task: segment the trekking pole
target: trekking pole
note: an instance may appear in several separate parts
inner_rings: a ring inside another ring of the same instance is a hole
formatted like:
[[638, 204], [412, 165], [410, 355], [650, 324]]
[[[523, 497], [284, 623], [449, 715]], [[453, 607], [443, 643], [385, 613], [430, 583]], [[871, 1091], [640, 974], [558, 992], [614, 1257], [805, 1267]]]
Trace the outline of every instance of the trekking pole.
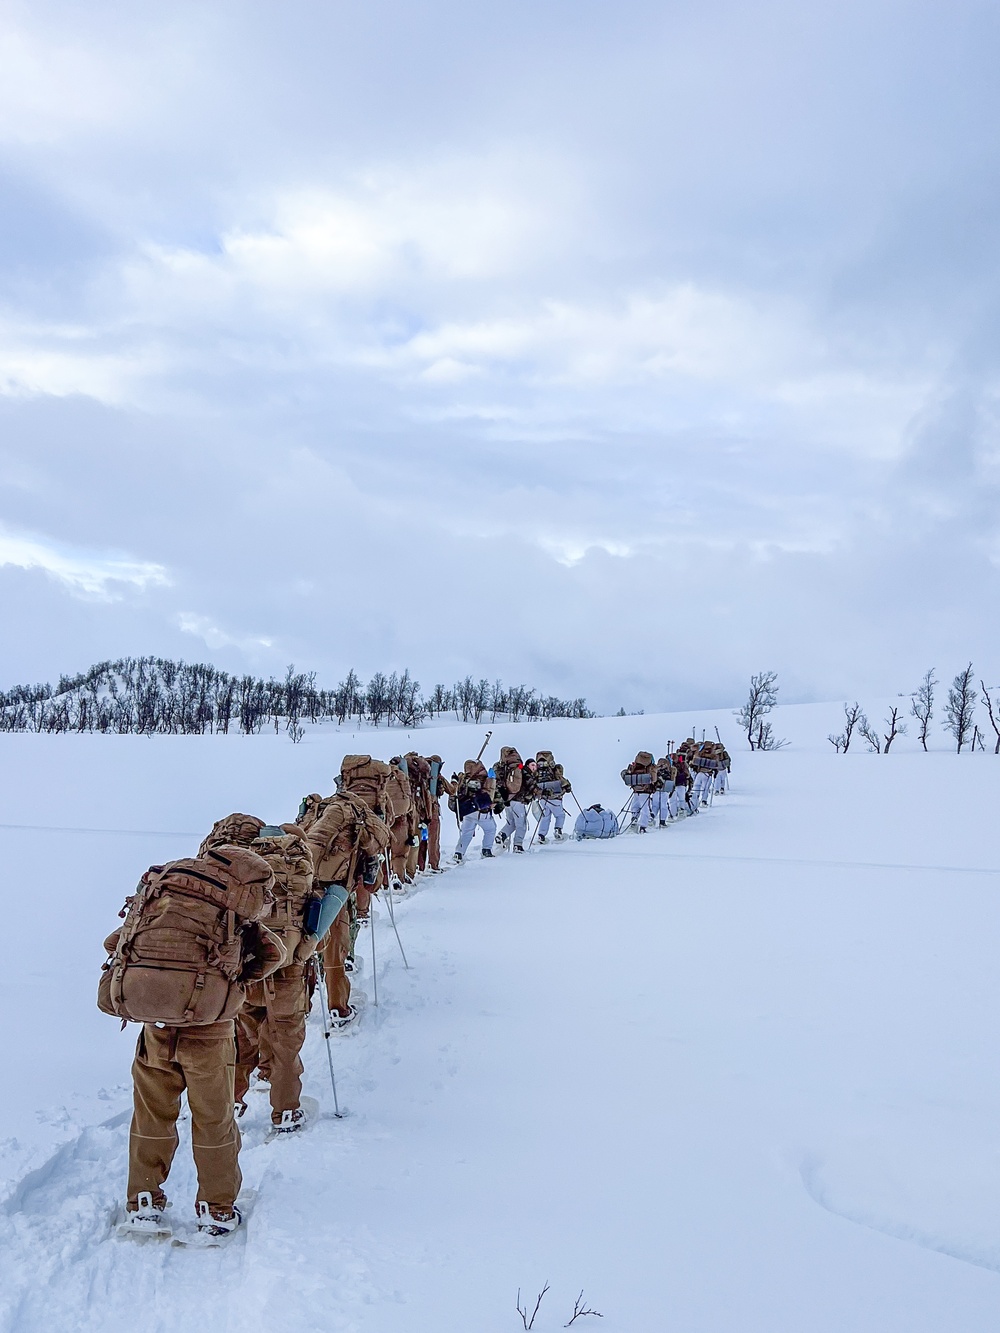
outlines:
[[409, 971], [409, 966], [396, 925], [394, 915], [394, 907], [391, 886], [388, 892], [387, 902], [389, 910], [390, 920], [394, 930], [404, 964], [404, 967]]
[[583, 809], [575, 793], [571, 790], [569, 794], [572, 796], [574, 801], [577, 804], [578, 810], [582, 815], [584, 813]]
[[335, 1118], [343, 1118], [343, 1114], [340, 1110], [330, 1043], [331, 1031], [325, 985], [325, 972], [320, 963], [318, 985], [326, 1046], [335, 1110]]
[[[377, 973], [376, 959], [375, 924], [374, 914], [371, 914], [369, 925], [372, 948], [372, 969], [373, 983], [374, 1005], [378, 1008]], [[387, 893], [391, 893], [391, 889], [387, 887]]]

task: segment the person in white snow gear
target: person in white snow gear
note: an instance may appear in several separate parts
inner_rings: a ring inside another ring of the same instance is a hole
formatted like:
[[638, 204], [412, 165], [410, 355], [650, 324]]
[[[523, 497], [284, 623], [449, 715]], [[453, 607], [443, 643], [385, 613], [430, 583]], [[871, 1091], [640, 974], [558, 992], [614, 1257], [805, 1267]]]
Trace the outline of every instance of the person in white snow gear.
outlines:
[[659, 790], [652, 799], [651, 808], [660, 828], [665, 827], [675, 817], [674, 802], [674, 795], [677, 770], [671, 755], [667, 754], [657, 761], [657, 771], [660, 784]]
[[566, 814], [563, 802], [564, 796], [572, 791], [571, 785], [564, 775], [562, 765], [556, 763], [551, 750], [541, 750], [537, 753], [535, 777], [537, 796], [541, 810], [541, 817], [536, 831], [539, 843], [545, 844], [550, 826], [554, 818], [554, 840], [563, 840]]
[[632, 793], [628, 803], [631, 827], [641, 834], [645, 834], [651, 818], [653, 797], [659, 790], [660, 781], [652, 752], [640, 751], [632, 762], [621, 773], [622, 780]]
[[515, 853], [523, 853], [527, 824], [527, 808], [526, 795], [529, 785], [525, 779], [524, 765], [520, 755], [514, 747], [505, 746], [501, 748], [500, 760], [495, 767], [496, 788], [494, 807], [496, 815], [504, 814], [504, 822], [497, 836], [500, 845], [506, 849], [509, 845]]
[[235, 1038], [233, 1021], [243, 1004], [247, 984], [264, 979], [281, 966], [285, 955], [279, 940], [260, 923], [273, 904], [274, 877], [268, 862], [247, 849], [225, 844], [207, 849], [204, 855], [149, 868], [122, 910], [123, 925], [104, 941], [109, 957], [102, 970], [98, 1007], [121, 1020], [142, 1023], [132, 1067], [134, 1107], [130, 1136], [125, 1230], [135, 1233], [162, 1233], [167, 1202], [164, 1188], [178, 1144], [177, 1121], [185, 1091], [191, 1118], [192, 1147], [198, 1181], [196, 1211], [199, 1232], [208, 1238], [231, 1233], [242, 1221], [236, 1202], [243, 1182], [239, 1166], [240, 1136], [234, 1113]]
[[477, 831], [481, 831], [483, 836], [482, 857], [491, 859], [496, 833], [496, 825], [493, 813], [495, 777], [491, 775], [481, 761], [473, 759], [465, 762], [462, 775], [453, 774], [452, 781], [456, 793], [448, 798], [449, 809], [457, 813], [460, 827], [459, 839], [453, 859], [457, 865], [463, 861]]

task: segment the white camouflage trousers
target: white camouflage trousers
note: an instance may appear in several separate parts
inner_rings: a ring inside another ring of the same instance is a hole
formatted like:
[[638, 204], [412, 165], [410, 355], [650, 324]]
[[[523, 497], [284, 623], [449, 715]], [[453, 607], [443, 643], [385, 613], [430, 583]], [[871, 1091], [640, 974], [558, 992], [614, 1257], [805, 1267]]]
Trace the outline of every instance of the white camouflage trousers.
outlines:
[[724, 767], [717, 772], [715, 780], [715, 794], [724, 794], [728, 789], [728, 773]]
[[492, 850], [496, 834], [496, 825], [492, 812], [478, 812], [472, 811], [462, 819], [459, 840], [456, 850], [463, 858], [473, 840], [477, 829], [481, 829], [483, 834], [483, 850]]
[[696, 810], [702, 801], [707, 801], [712, 781], [713, 775], [701, 769], [696, 773], [691, 795], [691, 802]]
[[566, 815], [562, 797], [547, 797], [539, 800], [541, 815], [540, 821], [536, 831], [540, 837], [546, 837], [553, 818], [555, 819], [555, 829], [561, 831], [565, 823]]
[[656, 793], [645, 793], [635, 792], [631, 799], [630, 808], [631, 822], [641, 828], [645, 829], [650, 821], [652, 800], [656, 797]]
[[506, 807], [504, 824], [500, 830], [502, 834], [513, 835], [513, 842], [515, 846], [523, 846], [527, 828], [527, 808], [525, 802], [513, 800]]

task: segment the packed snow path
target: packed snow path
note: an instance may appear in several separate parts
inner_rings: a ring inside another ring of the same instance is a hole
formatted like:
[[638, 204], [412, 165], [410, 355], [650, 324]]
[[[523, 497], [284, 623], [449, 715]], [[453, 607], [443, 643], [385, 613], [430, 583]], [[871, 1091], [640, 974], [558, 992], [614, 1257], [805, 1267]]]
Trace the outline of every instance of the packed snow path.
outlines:
[[[999, 876], [988, 830], [1000, 783], [990, 762], [904, 755], [898, 761], [792, 753], [738, 758], [735, 792], [702, 816], [640, 838], [541, 847], [526, 857], [472, 863], [429, 882], [396, 909], [411, 968], [405, 972], [382, 905], [376, 929], [380, 1007], [372, 1005], [370, 941], [362, 937], [368, 1002], [360, 1024], [333, 1046], [345, 1119], [334, 1120], [320, 1030], [309, 1031], [306, 1089], [329, 1113], [306, 1135], [266, 1144], [267, 1098], [257, 1096], [245, 1125], [244, 1177], [260, 1193], [247, 1235], [222, 1252], [200, 1253], [110, 1239], [108, 1216], [123, 1187], [128, 1114], [127, 1070], [134, 1036], [92, 1010], [100, 945], [123, 893], [147, 862], [187, 850], [173, 834], [95, 838], [95, 854], [74, 833], [7, 829], [6, 920], [23, 922], [25, 901], [55, 915], [50, 951], [15, 959], [4, 980], [4, 1034], [9, 1056], [0, 1235], [0, 1329], [171, 1330], [187, 1328], [483, 1333], [520, 1328], [513, 1298], [550, 1284], [535, 1330], [562, 1328], [582, 1286], [606, 1333], [976, 1330], [992, 1326], [1000, 1309], [1000, 1173], [995, 1131], [1000, 1095], [995, 1056]], [[647, 717], [587, 731], [588, 756], [566, 766], [586, 800], [615, 795], [620, 753], [661, 721]], [[244, 743], [214, 814], [261, 805], [240, 798], [249, 750]], [[193, 1172], [183, 1143], [168, 1189], [178, 1211], [191, 1208]], [[927, 792], [973, 774], [962, 801], [927, 807]], [[184, 829], [192, 819], [177, 808], [133, 827]], [[40, 822], [29, 784], [9, 823]], [[299, 767], [316, 752], [287, 746]], [[265, 778], [286, 796], [273, 763]], [[91, 827], [115, 827], [94, 808]]]

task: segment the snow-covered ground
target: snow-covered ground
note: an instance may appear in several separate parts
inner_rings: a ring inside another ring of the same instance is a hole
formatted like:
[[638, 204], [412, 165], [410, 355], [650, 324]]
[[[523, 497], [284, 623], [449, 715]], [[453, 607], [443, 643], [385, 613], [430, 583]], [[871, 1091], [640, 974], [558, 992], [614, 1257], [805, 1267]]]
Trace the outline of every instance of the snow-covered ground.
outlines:
[[[303, 792], [327, 789], [344, 751], [438, 750], [452, 767], [478, 748], [486, 728], [448, 727], [364, 737], [324, 730], [293, 747], [286, 739], [0, 735], [3, 918], [9, 935], [0, 980], [4, 1086], [0, 1107], [0, 1330], [357, 1330], [362, 1333], [494, 1333], [522, 1327], [513, 1302], [551, 1282], [534, 1329], [562, 1328], [580, 1288], [605, 1318], [576, 1321], [612, 1333], [815, 1333], [986, 1330], [1000, 1317], [1000, 1080], [997, 1071], [1000, 763], [991, 755], [920, 754], [911, 741], [888, 757], [834, 754], [824, 737], [838, 725], [838, 706], [782, 708], [775, 729], [794, 743], [780, 754], [744, 754], [727, 713], [696, 718], [699, 730], [718, 723], [735, 756], [732, 794], [698, 817], [643, 838], [536, 848], [529, 857], [473, 863], [424, 884], [397, 909], [411, 970], [404, 970], [383, 909], [375, 931], [380, 1005], [374, 1008], [369, 966], [360, 983], [369, 998], [361, 1023], [335, 1045], [344, 1121], [327, 1116], [303, 1137], [265, 1144], [266, 1106], [254, 1105], [245, 1128], [244, 1175], [260, 1192], [246, 1240], [215, 1253], [135, 1246], [109, 1238], [107, 1216], [123, 1190], [133, 1029], [124, 1033], [94, 1005], [103, 936], [146, 865], [189, 852], [216, 816], [240, 808], [277, 822], [293, 815]], [[496, 726], [492, 743], [555, 749], [584, 803], [622, 804], [619, 770], [641, 746], [660, 752], [696, 719], [687, 715]], [[306, 1091], [332, 1109], [322, 1041], [311, 1028]], [[177, 1209], [191, 1207], [192, 1172], [183, 1146], [169, 1188]]]

